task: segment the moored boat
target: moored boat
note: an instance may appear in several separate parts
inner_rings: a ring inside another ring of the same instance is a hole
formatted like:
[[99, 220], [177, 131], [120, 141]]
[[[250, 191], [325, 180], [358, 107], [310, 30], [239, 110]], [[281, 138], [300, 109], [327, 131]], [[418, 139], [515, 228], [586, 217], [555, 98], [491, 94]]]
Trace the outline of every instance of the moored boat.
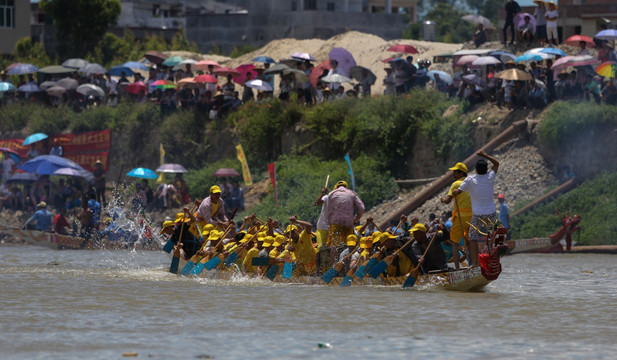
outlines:
[[77, 250], [81, 249], [90, 250], [96, 250], [105, 249], [109, 250], [128, 249], [160, 250], [161, 247], [156, 240], [148, 241], [144, 242], [140, 241], [134, 242], [116, 241], [112, 241], [105, 238], [96, 239], [92, 238], [87, 240], [82, 237], [57, 234], [57, 233], [39, 231], [19, 228], [6, 225], [0, 223], [0, 232], [17, 238], [30, 244], [47, 247], [56, 250]]
[[581, 231], [578, 225], [582, 219], [580, 215], [569, 216], [571, 215], [566, 215], [560, 219], [562, 219], [562, 227], [554, 233], [544, 238], [538, 238], [509, 240], [505, 242], [508, 247], [508, 254], [512, 254], [528, 252], [541, 252], [545, 253], [550, 252], [563, 252], [563, 247], [559, 242], [565, 237], [566, 247], [566, 251], [570, 250], [572, 242], [571, 238], [571, 234], [577, 231]]

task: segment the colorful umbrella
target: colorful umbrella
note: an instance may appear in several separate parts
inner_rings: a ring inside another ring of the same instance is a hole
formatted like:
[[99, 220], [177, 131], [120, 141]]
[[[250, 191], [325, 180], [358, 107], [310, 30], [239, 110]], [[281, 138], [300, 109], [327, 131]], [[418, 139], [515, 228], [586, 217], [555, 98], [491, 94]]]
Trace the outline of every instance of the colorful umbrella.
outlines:
[[198, 87], [198, 86], [195, 82], [194, 78], [183, 78], [178, 81], [177, 85], [184, 88], [190, 89], [194, 89]]
[[338, 62], [338, 66], [345, 74], [349, 75], [350, 71], [352, 67], [357, 65], [355, 60], [353, 56], [349, 51], [344, 48], [340, 47], [334, 47], [329, 54], [329, 59], [335, 60]]
[[202, 60], [198, 62], [193, 66], [195, 70], [207, 71], [210, 65], [214, 67], [215, 68], [221, 67], [221, 65], [215, 61], [211, 60]]
[[4, 147], [0, 147], [0, 152], [3, 152], [8, 153], [11, 158], [16, 164], [20, 162], [21, 160], [20, 155], [13, 149], [8, 148]]
[[400, 59], [404, 61], [404, 60], [399, 57], [391, 57], [381, 60], [382, 63], [389, 63], [395, 60]]
[[42, 140], [48, 138], [48, 135], [47, 135], [43, 133], [36, 133], [27, 137], [24, 141], [22, 145], [29, 145], [31, 144]]
[[0, 92], [3, 92], [15, 90], [15, 86], [11, 83], [7, 82], [0, 82]]
[[394, 45], [387, 49], [387, 51], [400, 53], [417, 54], [419, 53], [417, 49], [414, 47], [410, 45], [400, 44], [396, 44], [398, 45]]
[[237, 171], [235, 169], [229, 168], [221, 168], [219, 169], [213, 173], [213, 176], [218, 177], [229, 177], [240, 176], [241, 174]]
[[39, 71], [39, 69], [37, 66], [30, 64], [25, 64], [21, 63], [12, 67], [11, 69], [7, 71], [8, 76], [9, 75], [17, 75], [28, 74], [33, 73]]
[[140, 62], [134, 61], [128, 61], [121, 65], [124, 67], [125, 67], [136, 70], [148, 71], [149, 69], [146, 65]]
[[220, 67], [216, 69], [213, 72], [220, 76], [225, 76], [229, 75], [236, 76], [240, 75], [240, 72], [237, 70], [232, 68], [224, 67]]
[[42, 155], [34, 158], [19, 166], [22, 170], [40, 175], [51, 175], [58, 169], [67, 167], [79, 170], [83, 169], [80, 165], [73, 161], [60, 156], [50, 155]]
[[587, 36], [581, 35], [575, 35], [566, 39], [563, 43], [574, 46], [578, 46], [581, 41], [586, 42], [588, 46], [595, 46], [595, 44], [591, 38]]
[[218, 81], [217, 77], [212, 75], [206, 74], [201, 74], [203, 75], [198, 75], [198, 76], [194, 78], [195, 83], [218, 83]]
[[127, 176], [140, 178], [149, 179], [154, 179], [158, 178], [158, 175], [153, 171], [147, 168], [143, 168], [139, 167], [141, 168], [135, 168], [126, 174]]
[[136, 95], [141, 94], [145, 94], [147, 91], [147, 85], [142, 82], [133, 82], [126, 86], [125, 89], [128, 93], [134, 94]]
[[596, 73], [601, 76], [611, 78], [615, 78], [616, 76], [616, 71], [617, 65], [613, 62], [605, 62], [595, 68]]
[[168, 60], [168, 55], [166, 55], [158, 51], [152, 50], [154, 51], [149, 51], [145, 53], [144, 57], [150, 62], [155, 64], [159, 64], [163, 63], [167, 58]]
[[541, 55], [532, 53], [528, 53], [530, 54], [525, 54], [520, 56], [515, 59], [515, 62], [537, 61], [542, 61], [543, 59]]
[[84, 66], [88, 64], [89, 62], [83, 59], [79, 58], [73, 58], [67, 60], [62, 63], [62, 66], [69, 68], [75, 69], [79, 69]]
[[250, 61], [268, 64], [276, 63], [276, 61], [270, 57], [266, 56], [258, 56], [254, 58]]
[[506, 80], [513, 80], [522, 81], [531, 80], [532, 76], [525, 72], [521, 70], [514, 68], [506, 70], [500, 72], [495, 75], [496, 78], [498, 78]]
[[327, 60], [314, 67], [309, 77], [310, 83], [314, 86], [316, 86], [319, 80], [319, 79], [326, 70], [330, 70], [331, 68], [330, 62], [331, 61]]
[[158, 81], [154, 81], [150, 86], [155, 88], [158, 89], [173, 89], [177, 88], [176, 84], [168, 80], [156, 80]]
[[316, 61], [316, 59], [314, 57], [307, 53], [299, 52], [297, 52], [291, 55], [291, 57], [295, 59], [307, 61]]
[[536, 20], [534, 16], [528, 13], [521, 13], [523, 12], [516, 14], [513, 19], [514, 24], [518, 27], [519, 27], [526, 23], [524, 19], [527, 15], [530, 19], [530, 23], [531, 23], [533, 27], [533, 31], [535, 34], [536, 26]]
[[237, 67], [236, 69], [240, 74], [237, 76], [233, 76], [233, 81], [237, 83], [237, 84], [244, 85], [244, 84], [247, 80], [247, 75], [249, 74], [251, 75], [251, 79], [255, 79], [257, 75], [256, 71], [255, 70], [254, 71], [255, 67], [253, 64], [245, 64]]
[[254, 79], [245, 83], [245, 86], [259, 90], [268, 91], [273, 91], [273, 90], [269, 83], [260, 79]]
[[185, 59], [179, 56], [173, 56], [166, 59], [161, 63], [164, 65], [170, 67], [176, 66], [184, 60]]
[[169, 164], [164, 164], [159, 167], [155, 170], [156, 172], [169, 173], [186, 173], [188, 172], [186, 168], [179, 164], [173, 163], [167, 163]]

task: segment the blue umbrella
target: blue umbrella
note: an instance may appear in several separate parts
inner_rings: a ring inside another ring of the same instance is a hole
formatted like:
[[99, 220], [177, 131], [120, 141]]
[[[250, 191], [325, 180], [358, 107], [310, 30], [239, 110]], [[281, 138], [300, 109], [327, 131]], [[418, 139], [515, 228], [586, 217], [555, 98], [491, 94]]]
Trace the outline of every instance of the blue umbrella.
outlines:
[[47, 138], [49, 136], [43, 133], [36, 133], [27, 137], [24, 141], [22, 145], [29, 145], [31, 144]]
[[515, 59], [515, 62], [532, 61], [542, 61], [543, 59], [541, 55], [532, 53], [528, 53], [530, 54], [525, 54], [520, 56]]
[[158, 175], [153, 171], [149, 169], [145, 168], [134, 168], [134, 169], [127, 173], [126, 175], [128, 176], [147, 179], [154, 179], [158, 178]]
[[0, 82], [0, 92], [11, 91], [15, 90], [15, 86], [11, 83], [7, 82]]
[[127, 67], [133, 69], [148, 71], [149, 69], [146, 65], [140, 62], [132, 61], [130, 61], [123, 64], [122, 65], [122, 66]]
[[33, 73], [39, 71], [39, 69], [37, 66], [30, 64], [19, 64], [10, 69], [7, 73], [9, 75], [15, 75], [28, 74]]
[[445, 82], [449, 84], [453, 84], [453, 80], [451, 76], [445, 72], [444, 71], [436, 70], [432, 70], [427, 72], [427, 76], [432, 80], [434, 81], [434, 75], [437, 74], [439, 75], [440, 79], [444, 80]]
[[123, 72], [126, 76], [130, 76], [134, 75], [134, 73], [132, 69], [123, 65], [118, 65], [120, 66], [115, 66], [108, 70], [107, 74], [114, 76], [121, 76]]
[[599, 32], [594, 37], [602, 40], [616, 40], [617, 38], [617, 30], [613, 29], [606, 29]]
[[0, 152], [3, 152], [8, 154], [13, 161], [17, 164], [21, 162], [21, 159], [19, 155], [15, 150], [8, 148], [4, 147], [0, 147]]
[[84, 170], [80, 165], [73, 161], [59, 156], [51, 155], [42, 155], [34, 158], [19, 166], [23, 170], [27, 172], [35, 173], [39, 175], [52, 175], [56, 171], [62, 168], [72, 168], [78, 170]]
[[266, 56], [259, 56], [252, 59], [253, 62], [258, 62], [266, 64], [276, 63], [276, 61], [270, 57]]
[[505, 62], [509, 60], [513, 60], [517, 57], [515, 55], [509, 52], [503, 51], [495, 51], [488, 54], [491, 56], [493, 56], [499, 59], [503, 62]]
[[550, 46], [549, 48], [545, 48], [539, 51], [539, 52], [548, 54], [555, 55], [566, 56], [565, 52], [564, 52], [561, 50], [556, 48], [552, 48]]

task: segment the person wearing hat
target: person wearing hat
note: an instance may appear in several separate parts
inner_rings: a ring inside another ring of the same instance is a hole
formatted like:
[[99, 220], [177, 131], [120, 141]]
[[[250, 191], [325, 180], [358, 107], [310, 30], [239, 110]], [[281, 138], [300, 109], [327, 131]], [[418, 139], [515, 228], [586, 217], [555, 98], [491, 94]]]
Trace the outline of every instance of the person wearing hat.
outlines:
[[334, 189], [328, 195], [328, 203], [327, 210], [329, 227], [327, 244], [334, 248], [330, 253], [332, 263], [338, 259], [338, 255], [345, 247], [347, 236], [354, 233], [353, 225], [360, 221], [360, 219], [364, 212], [364, 204], [355, 192], [349, 189], [346, 181], [340, 180], [335, 184]]
[[289, 229], [286, 233], [288, 236], [293, 247], [293, 258], [296, 263], [296, 268], [294, 271], [296, 275], [312, 275], [317, 271], [316, 258], [317, 252], [313, 245], [312, 238], [312, 224], [308, 222], [299, 220], [296, 215], [289, 218], [289, 220], [292, 225], [288, 227]]
[[51, 213], [47, 210], [47, 206], [46, 202], [42, 201], [37, 204], [37, 211], [24, 223], [23, 229], [26, 229], [31, 221], [36, 221], [35, 229], [39, 231], [50, 231], [51, 229], [52, 217]]
[[190, 213], [188, 208], [186, 206], [182, 212], [176, 214], [176, 217], [174, 221], [168, 220], [163, 223], [161, 231], [161, 234], [170, 235], [169, 239], [177, 246], [179, 242], [186, 258], [188, 260], [200, 250], [201, 240], [201, 236], [196, 237], [191, 230], [192, 226], [195, 221], [195, 217]]
[[550, 1], [547, 5], [548, 9], [545, 14], [546, 24], [547, 37], [547, 41], [550, 45], [551, 41], [556, 47], [559, 43], [558, 33], [557, 30], [558, 8], [554, 1]]
[[53, 140], [51, 149], [49, 154], [62, 157], [63, 155], [63, 149], [59, 142], [58, 138], [54, 138]]
[[[423, 224], [417, 223], [410, 231], [415, 240], [411, 245], [413, 260], [422, 271], [425, 274], [431, 271], [442, 271], [447, 269], [447, 261], [446, 256], [440, 243], [448, 240], [449, 236], [447, 229], [443, 224], [438, 224], [438, 231], [433, 236], [436, 238], [431, 242], [426, 235], [427, 229]], [[427, 250], [430, 242], [430, 248]]]
[[[480, 157], [476, 164], [476, 174], [467, 176], [463, 181], [458, 188], [452, 191], [453, 196], [458, 196], [464, 192], [468, 192], [471, 200], [472, 210], [473, 214], [469, 231], [471, 266], [479, 265], [478, 260], [478, 254], [484, 244], [484, 241], [476, 229], [480, 229], [484, 227], [483, 222], [494, 222], [497, 220], [496, 209], [493, 196], [494, 192], [494, 185], [495, 177], [499, 167], [499, 161], [482, 150], [475, 154]], [[492, 168], [488, 171], [488, 166], [487, 159], [492, 163]]]
[[[358, 243], [358, 237], [354, 234], [347, 236], [346, 242], [347, 248], [340, 253], [338, 262], [344, 262], [347, 271], [359, 258], [361, 254], [357, 251], [355, 251]], [[352, 254], [351, 257], [347, 255]]]
[[508, 230], [507, 239], [508, 240], [510, 240], [511, 235], [510, 230], [510, 218], [509, 209], [507, 204], [505, 201], [505, 196], [503, 193], [499, 193], [497, 197], [499, 204], [500, 204], [499, 209], [499, 221], [502, 225], [502, 226]]
[[195, 204], [199, 206], [197, 213], [197, 219], [201, 222], [207, 224], [220, 225], [224, 226], [228, 221], [228, 220], [225, 214], [225, 205], [221, 198], [221, 190], [219, 186], [215, 185], [210, 188], [210, 195], [200, 202], [196, 200]]
[[243, 259], [242, 264], [241, 270], [243, 275], [251, 275], [256, 273], [261, 276], [261, 271], [260, 267], [254, 267], [252, 264], [252, 259], [258, 257], [260, 253], [263, 248], [263, 242], [264, 238], [263, 234], [258, 234], [249, 240], [250, 244], [246, 246], [252, 246], [246, 253]]
[[95, 169], [93, 173], [95, 185], [96, 199], [99, 203], [106, 207], [107, 203], [106, 204], [105, 189], [106, 191], [105, 170], [102, 161], [98, 158], [95, 163]]
[[[473, 214], [471, 200], [468, 193], [464, 192], [457, 196], [452, 213], [452, 227], [450, 230], [450, 240], [452, 243], [452, 250], [455, 267], [458, 271], [459, 267], [459, 245], [464, 245], [468, 250], [470, 246], [468, 234], [469, 232], [469, 224]], [[453, 192], [458, 189], [467, 176], [468, 172], [467, 166], [463, 163], [459, 162], [449, 169], [452, 173], [454, 181], [450, 188], [447, 196], [440, 199], [443, 204], [450, 204], [454, 198]]]

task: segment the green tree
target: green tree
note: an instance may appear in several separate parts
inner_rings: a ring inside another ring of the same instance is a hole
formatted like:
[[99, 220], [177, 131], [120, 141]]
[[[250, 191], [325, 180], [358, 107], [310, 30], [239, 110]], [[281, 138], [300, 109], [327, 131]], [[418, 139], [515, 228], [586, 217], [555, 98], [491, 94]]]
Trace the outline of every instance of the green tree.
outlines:
[[433, 20], [436, 24], [436, 41], [451, 43], [460, 43], [469, 41], [472, 39], [474, 27], [473, 25], [461, 19], [466, 13], [459, 9], [453, 6], [447, 1], [439, 1], [425, 17], [424, 20]]
[[34, 64], [40, 67], [43, 67], [51, 64], [51, 61], [45, 50], [43, 45], [39, 42], [33, 43], [29, 37], [21, 38], [15, 45], [15, 50], [16, 62], [29, 63]]
[[115, 25], [120, 14], [121, 10], [121, 4], [119, 0], [41, 0], [39, 5], [42, 10], [52, 18], [56, 31], [56, 38], [58, 42], [58, 52], [61, 58], [70, 57], [82, 57], [97, 45], [96, 44], [103, 38], [109, 26]]
[[495, 25], [497, 24], [498, 16], [499, 9], [503, 7], [506, 1], [502, 0], [466, 0], [467, 3], [470, 9], [477, 11], [477, 13], [491, 20], [491, 22]]

